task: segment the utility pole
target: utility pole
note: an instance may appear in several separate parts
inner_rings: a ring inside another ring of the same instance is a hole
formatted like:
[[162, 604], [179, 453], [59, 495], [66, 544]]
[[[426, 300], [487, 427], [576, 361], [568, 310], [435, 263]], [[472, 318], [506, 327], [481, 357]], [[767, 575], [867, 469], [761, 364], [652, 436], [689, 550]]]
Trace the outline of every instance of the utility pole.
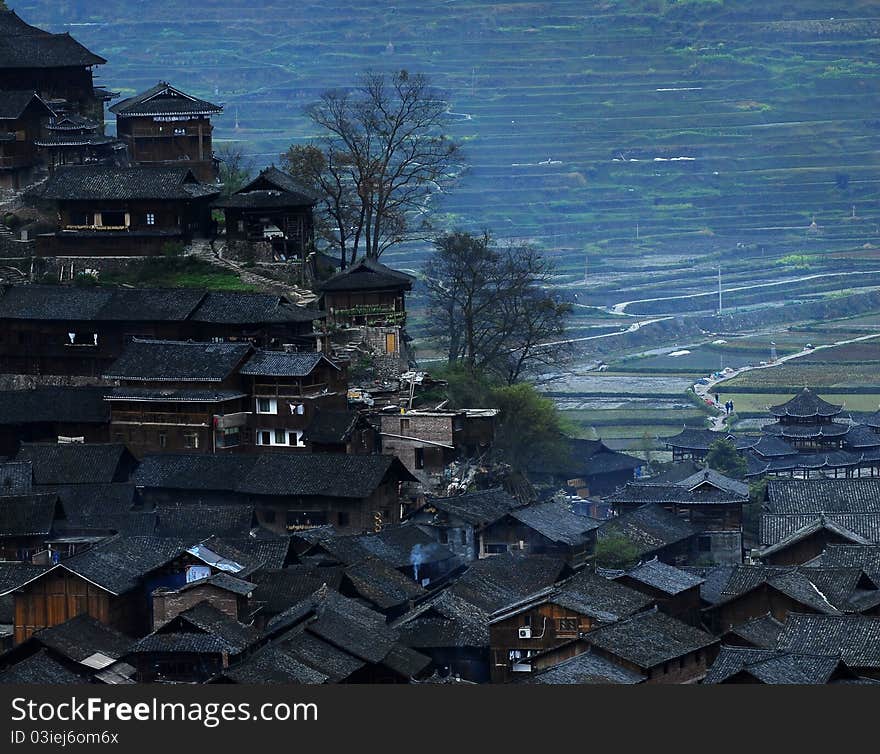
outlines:
[[721, 270], [721, 265], [719, 265], [718, 270], [718, 313], [719, 317], [721, 316], [723, 311], [722, 304], [722, 293]]

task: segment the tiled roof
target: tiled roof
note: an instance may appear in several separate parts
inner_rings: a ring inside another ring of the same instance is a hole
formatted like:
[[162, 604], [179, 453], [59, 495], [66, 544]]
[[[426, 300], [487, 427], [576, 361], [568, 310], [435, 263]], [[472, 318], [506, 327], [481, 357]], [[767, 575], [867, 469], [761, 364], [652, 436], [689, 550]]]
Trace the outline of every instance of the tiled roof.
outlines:
[[49, 535], [55, 521], [58, 497], [52, 494], [32, 494], [20, 496], [6, 496], [0, 497], [0, 538], [7, 537], [32, 537]]
[[273, 209], [299, 207], [311, 207], [317, 202], [314, 198], [303, 193], [272, 190], [252, 190], [246, 192], [240, 191], [226, 198], [215, 202], [214, 207], [224, 209]]
[[807, 538], [820, 531], [825, 530], [856, 544], [868, 544], [880, 542], [880, 513], [860, 514], [822, 514], [778, 515], [763, 513], [760, 522], [760, 541], [763, 548], [759, 553], [762, 558], [786, 548], [795, 543]]
[[776, 422], [762, 426], [762, 431], [770, 435], [795, 439], [841, 438], [848, 434], [852, 425], [835, 422], [815, 425], [785, 424]]
[[33, 483], [32, 463], [23, 461], [0, 461], [0, 495], [16, 495], [27, 494], [32, 491]]
[[210, 403], [219, 403], [231, 401], [247, 397], [247, 394], [239, 390], [199, 389], [173, 389], [141, 388], [124, 386], [112, 388], [105, 398], [105, 403], [116, 401], [151, 402]]
[[626, 576], [634, 580], [673, 596], [689, 589], [699, 587], [705, 580], [687, 572], [664, 563], [654, 558], [626, 572]]
[[0, 11], [0, 68], [56, 68], [85, 67], [107, 63], [105, 59], [93, 53], [66, 33], [62, 34], [53, 34], [25, 23], [12, 11]]
[[400, 631], [402, 641], [409, 646], [418, 649], [447, 648], [459, 647], [481, 648], [490, 646], [490, 639], [488, 626], [489, 615], [486, 611], [447, 590], [420, 604], [397, 620], [393, 625]]
[[377, 607], [380, 611], [390, 609], [404, 604], [411, 600], [415, 600], [427, 594], [421, 586], [387, 563], [377, 558], [369, 558], [345, 568], [344, 575], [359, 596]]
[[798, 451], [779, 437], [772, 435], [762, 435], [758, 442], [751, 447], [752, 451], [761, 457], [767, 459], [797, 455]]
[[42, 492], [51, 493], [59, 498], [64, 511], [67, 524], [75, 527], [100, 528], [114, 522], [112, 517], [130, 513], [135, 503], [135, 487], [127, 483], [90, 484], [49, 485], [38, 488]]
[[829, 544], [823, 553], [821, 559], [821, 566], [826, 567], [854, 567], [873, 574], [880, 573], [880, 545], [851, 545]]
[[782, 514], [857, 513], [880, 513], [880, 478], [856, 478], [850, 479], [780, 480], [772, 480], [768, 483], [766, 510], [771, 513]]
[[205, 293], [201, 302], [190, 317], [192, 321], [220, 324], [251, 324], [297, 322], [310, 322], [326, 316], [323, 312], [296, 305], [281, 296], [267, 293], [250, 293], [230, 291], [213, 291]]
[[172, 633], [178, 631], [181, 626], [185, 632], [191, 627], [218, 638], [224, 642], [236, 653], [242, 652], [255, 643], [261, 638], [260, 632], [252, 626], [245, 625], [236, 620], [206, 601], [203, 601], [180, 613], [168, 623], [158, 629], [159, 633]]
[[339, 367], [320, 352], [297, 352], [273, 351], [258, 349], [251, 356], [239, 372], [245, 375], [283, 377], [303, 377], [309, 375], [321, 364], [325, 364], [339, 371]]
[[306, 565], [294, 565], [287, 568], [262, 568], [247, 577], [256, 584], [253, 596], [253, 602], [262, 604], [262, 612], [270, 617], [281, 613], [308, 597], [325, 584], [332, 589], [338, 589], [341, 582], [342, 567], [318, 567]]
[[717, 642], [716, 638], [705, 632], [683, 623], [658, 611], [651, 611], [637, 614], [625, 620], [595, 630], [586, 635], [587, 641], [594, 646], [643, 668], [647, 669], [711, 645]]
[[804, 418], [819, 417], [830, 417], [839, 414], [842, 410], [843, 406], [828, 403], [805, 386], [802, 391], [784, 404], [770, 407], [770, 412], [774, 415], [780, 417]]
[[236, 683], [269, 685], [280, 684], [321, 684], [328, 681], [329, 677], [292, 656], [279, 647], [273, 646], [266, 646], [245, 658], [240, 662], [223, 671], [222, 677]]
[[165, 82], [161, 80], [157, 85], [135, 96], [122, 100], [109, 108], [112, 113], [122, 117], [187, 115], [210, 115], [222, 112], [222, 107], [186, 94]]
[[451, 593], [491, 613], [528, 597], [558, 581], [565, 572], [565, 563], [560, 559], [543, 556], [522, 557], [514, 554], [500, 554], [473, 562], [468, 569], [451, 588]]
[[576, 514], [567, 505], [554, 502], [536, 504], [514, 510], [509, 515], [521, 523], [537, 532], [551, 541], [574, 547], [580, 546], [589, 540], [588, 533], [596, 530], [600, 524], [598, 520]]
[[715, 432], [708, 429], [699, 429], [686, 427], [679, 434], [661, 439], [667, 446], [693, 450], [708, 450], [713, 443], [719, 440], [730, 440], [740, 450], [752, 447], [758, 443], [760, 438], [756, 436], [737, 436], [727, 433]]
[[695, 535], [697, 531], [692, 525], [678, 516], [667, 511], [658, 505], [648, 504], [605, 522], [598, 530], [599, 540], [612, 536], [623, 536], [635, 544], [642, 555], [648, 554], [687, 539]]
[[306, 190], [297, 179], [293, 176], [280, 170], [273, 165], [260, 171], [257, 177], [252, 180], [239, 190], [239, 194], [257, 190], [277, 190], [291, 194], [304, 193]]
[[51, 657], [47, 650], [42, 650], [23, 660], [0, 671], [0, 684], [37, 684], [41, 685], [78, 684], [84, 683], [84, 679], [71, 671], [59, 662]]
[[582, 571], [565, 582], [548, 597], [549, 601], [606, 623], [617, 621], [645, 609], [653, 604], [653, 599], [635, 590], [588, 571]]
[[473, 525], [484, 525], [493, 523], [517, 508], [521, 508], [523, 504], [500, 487], [491, 489], [475, 491], [452, 497], [438, 498], [429, 498], [428, 504], [449, 515]]
[[617, 471], [633, 469], [644, 464], [642, 460], [608, 448], [601, 440], [592, 440], [564, 437], [564, 442], [567, 452], [551, 460], [535, 457], [528, 460], [526, 470], [534, 474], [548, 474], [563, 475], [570, 478], [580, 475], [586, 476]]
[[728, 633], [740, 638], [758, 648], [772, 649], [776, 647], [779, 635], [784, 624], [774, 618], [771, 613], [762, 616], [748, 620], [731, 628]]
[[627, 483], [624, 488], [604, 498], [606, 502], [614, 504], [644, 504], [648, 503], [686, 505], [707, 505], [711, 504], [724, 505], [740, 505], [748, 498], [739, 494], [711, 487], [691, 490], [680, 484], [663, 485], [646, 482], [644, 483]]
[[623, 667], [593, 652], [586, 651], [558, 664], [533, 673], [524, 678], [520, 683], [531, 684], [576, 685], [599, 684], [637, 684], [645, 681], [647, 677]]
[[128, 343], [120, 356], [107, 370], [105, 378], [131, 381], [212, 382], [221, 382], [230, 376], [251, 351], [251, 345], [244, 343], [212, 343], [157, 340], [143, 340], [135, 338]]
[[214, 505], [196, 504], [188, 502], [180, 503], [171, 502], [158, 505], [155, 512], [157, 517], [156, 536], [198, 538], [214, 535], [221, 537], [230, 536], [246, 537], [253, 526], [254, 520], [254, 509], [252, 505], [236, 504]]
[[38, 485], [105, 484], [120, 481], [124, 464], [130, 456], [123, 444], [63, 443], [59, 444], [45, 443], [22, 443], [15, 460], [31, 462], [32, 466], [34, 483]]
[[880, 618], [852, 615], [840, 616], [789, 614], [779, 637], [777, 648], [784, 651], [840, 657], [849, 667], [880, 669]]
[[303, 628], [284, 637], [277, 646], [282, 651], [297, 661], [311, 668], [327, 678], [329, 682], [334, 683], [344, 680], [366, 665], [365, 661], [309, 633]]
[[858, 424], [851, 427], [844, 440], [846, 447], [854, 449], [873, 448], [880, 446], [880, 435], [867, 426]]
[[0, 391], [0, 425], [21, 425], [37, 423], [105, 424], [109, 422], [109, 405], [102, 399], [109, 389], [104, 387], [42, 386], [33, 389], [25, 390], [8, 390]]
[[356, 535], [352, 538], [360, 550], [397, 568], [412, 565], [413, 549], [418, 548], [423, 563], [439, 563], [456, 559], [454, 553], [447, 547], [436, 542], [433, 537], [417, 526], [410, 524], [384, 526], [381, 532]]
[[[36, 92], [32, 90], [18, 91], [0, 90], [0, 120], [16, 120], [20, 118], [32, 101], [36, 100], [46, 112], [48, 114], [52, 114], [51, 109], [43, 101]], [[2, 36], [0, 36], [0, 49], [2, 49]]]
[[104, 624], [87, 614], [81, 614], [61, 624], [35, 632], [34, 637], [38, 642], [73, 661], [80, 663], [97, 653], [112, 659], [118, 659], [125, 655], [134, 642], [113, 628]]
[[358, 290], [378, 290], [393, 289], [410, 290], [415, 279], [413, 276], [400, 272], [372, 259], [363, 258], [356, 264], [336, 274], [321, 284], [320, 290], [324, 292]]
[[51, 568], [47, 565], [35, 565], [28, 563], [12, 561], [0, 561], [0, 594], [7, 594], [11, 591], [37, 577]]
[[358, 499], [370, 496], [389, 473], [396, 473], [405, 480], [412, 480], [411, 476], [394, 456], [382, 455], [262, 453], [231, 456], [193, 454], [159, 454], [146, 456], [133, 476], [134, 483], [140, 487], [200, 491], [233, 491], [247, 494], [277, 496], [319, 496]]
[[45, 184], [34, 191], [34, 195], [47, 200], [67, 201], [80, 200], [188, 200], [213, 197], [219, 194], [219, 187], [198, 182], [187, 166], [145, 165], [122, 167], [98, 165], [71, 165], [58, 167]]
[[775, 649], [757, 649], [722, 646], [718, 656], [707, 672], [703, 684], [717, 684], [726, 682], [733, 677], [743, 673], [762, 683], [769, 684], [793, 684], [800, 685], [828, 683], [840, 664], [840, 658], [816, 655], [782, 652]]

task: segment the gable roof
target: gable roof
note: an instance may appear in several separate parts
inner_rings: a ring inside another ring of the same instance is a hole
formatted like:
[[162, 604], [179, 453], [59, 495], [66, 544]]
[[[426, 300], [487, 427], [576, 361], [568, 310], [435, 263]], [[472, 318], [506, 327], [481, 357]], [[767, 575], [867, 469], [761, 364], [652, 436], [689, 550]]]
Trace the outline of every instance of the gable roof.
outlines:
[[512, 511], [524, 505], [502, 488], [498, 487], [490, 489], [468, 492], [454, 497], [428, 498], [427, 505], [472, 525], [484, 525], [493, 523], [499, 520]]
[[588, 541], [588, 534], [599, 528], [600, 524], [598, 520], [576, 514], [567, 505], [555, 502], [549, 502], [542, 504], [535, 504], [513, 510], [509, 515], [521, 523], [545, 537], [551, 541], [574, 547], [582, 545]]
[[358, 290], [356, 291], [393, 289], [398, 290], [410, 290], [415, 280], [413, 276], [393, 269], [373, 259], [362, 258], [358, 263], [334, 275], [320, 285], [320, 291], [325, 292]]
[[731, 628], [727, 633], [740, 638], [757, 648], [773, 649], [777, 646], [778, 638], [784, 624], [775, 618], [769, 613], [746, 621]]
[[57, 496], [52, 494], [33, 494], [0, 497], [0, 538], [9, 537], [24, 537], [47, 536], [51, 531], [56, 518], [56, 511], [61, 511]]
[[89, 528], [116, 528], [127, 515], [135, 517], [144, 515], [142, 511], [132, 512], [135, 502], [135, 488], [130, 483], [112, 483], [47, 485], [39, 488], [40, 492], [51, 493], [58, 497], [64, 510], [66, 522], [69, 526]]
[[644, 461], [607, 447], [601, 440], [592, 440], [577, 438], [563, 437], [566, 452], [554, 458], [548, 459], [535, 456], [527, 460], [527, 471], [533, 474], [546, 474], [563, 475], [569, 478], [580, 475], [587, 476], [632, 469], [644, 465]]
[[191, 116], [206, 115], [212, 115], [222, 112], [222, 107], [189, 95], [161, 80], [156, 85], [141, 93], [123, 100], [110, 107], [110, 111], [120, 117], [187, 115]]
[[[111, 664], [106, 660], [116, 660], [125, 655], [132, 645], [133, 641], [111, 627], [104, 624], [87, 614], [83, 613], [74, 617], [63, 623], [36, 632], [33, 636], [35, 640], [59, 654], [75, 662], [98, 668]], [[92, 656], [101, 654], [106, 659], [102, 661]]]
[[332, 589], [337, 590], [341, 581], [342, 567], [322, 567], [307, 565], [293, 565], [286, 568], [262, 568], [247, 576], [256, 585], [253, 594], [253, 602], [261, 604], [261, 612], [271, 617], [281, 613], [308, 597], [325, 584]]
[[254, 293], [234, 291], [210, 291], [204, 293], [200, 303], [189, 318], [193, 321], [217, 324], [252, 324], [298, 322], [306, 323], [325, 317], [326, 313], [293, 304], [281, 295], [266, 293]]
[[283, 207], [310, 207], [317, 203], [316, 197], [293, 176], [278, 169], [273, 165], [261, 171], [258, 176], [227, 198], [217, 202], [214, 206], [220, 208], [238, 208], [249, 209]]
[[552, 602], [602, 622], [611, 622], [616, 621], [650, 607], [654, 602], [652, 598], [642, 593], [589, 571], [581, 571], [555, 589], [548, 599]]
[[483, 609], [446, 589], [439, 594], [421, 603], [395, 621], [394, 625], [400, 632], [402, 642], [413, 648], [420, 649], [462, 647], [478, 648], [489, 647], [490, 639], [488, 624], [490, 615]]
[[863, 477], [847, 479], [773, 480], [768, 483], [765, 510], [769, 513], [784, 514], [857, 513], [880, 513], [880, 478]]
[[311, 667], [282, 649], [281, 647], [269, 645], [261, 648], [230, 668], [223, 670], [222, 678], [241, 684], [321, 684], [329, 681], [329, 676]]
[[125, 347], [118, 359], [108, 368], [104, 378], [131, 381], [164, 381], [221, 382], [230, 376], [251, 351], [252, 347], [246, 343], [226, 343], [156, 340], [145, 340], [134, 338]]
[[696, 535], [698, 532], [696, 528], [680, 517], [655, 504], [648, 504], [604, 522], [598, 529], [599, 539], [615, 536], [622, 536], [631, 541], [639, 550], [639, 554], [644, 555], [678, 543]]
[[187, 633], [193, 629], [217, 638], [227, 646], [229, 651], [239, 654], [260, 640], [261, 636], [260, 632], [252, 626], [244, 625], [206, 601], [202, 601], [180, 613], [155, 631], [154, 634], [172, 634], [178, 632]]
[[848, 666], [856, 668], [880, 668], [880, 618], [857, 615], [836, 616], [820, 615], [809, 615], [790, 613], [779, 636], [777, 648], [783, 651], [818, 654], [833, 657], [840, 657]]
[[189, 200], [212, 197], [219, 194], [219, 188], [212, 185], [200, 183], [188, 167], [171, 165], [135, 165], [124, 167], [100, 165], [71, 165], [58, 167], [44, 185], [33, 190], [33, 195], [46, 200], [64, 201], [83, 200]]
[[714, 636], [679, 621], [655, 610], [641, 613], [611, 625], [599, 628], [585, 635], [585, 640], [604, 651], [646, 669], [714, 644], [718, 641]]
[[8, 390], [0, 391], [0, 425], [20, 425], [43, 423], [104, 424], [109, 422], [110, 413], [108, 404], [102, 399], [109, 388], [90, 386], [40, 386], [26, 390]]
[[258, 376], [285, 377], [303, 377], [309, 375], [321, 364], [326, 364], [340, 372], [340, 367], [320, 352], [298, 352], [276, 351], [257, 349], [240, 370], [240, 374]]
[[593, 684], [637, 684], [645, 681], [647, 677], [618, 665], [594, 652], [586, 651], [557, 664], [530, 674], [519, 682], [526, 684], [580, 685]]
[[726, 682], [738, 675], [745, 674], [762, 683], [769, 684], [826, 684], [842, 664], [839, 658], [826, 656], [783, 652], [773, 649], [757, 649], [722, 646], [718, 656], [708, 670], [703, 682], [707, 684], [717, 684]]
[[[22, 116], [32, 102], [36, 100], [44, 111], [46, 115], [55, 115], [51, 109], [40, 97], [35, 91], [29, 90], [12, 91], [10, 90], [0, 90], [0, 120], [17, 120]], [[2, 45], [2, 37], [0, 37], [0, 45]]]
[[254, 524], [254, 506], [237, 503], [213, 505], [209, 504], [185, 502], [181, 503], [170, 502], [156, 505], [156, 536], [197, 538], [215, 535], [222, 538], [229, 535], [246, 537]]
[[373, 604], [380, 610], [387, 610], [417, 599], [428, 594], [424, 588], [392, 566], [379, 558], [372, 557], [345, 568], [344, 575], [352, 585], [358, 596]]
[[756, 555], [762, 559], [779, 552], [822, 531], [830, 532], [845, 540], [856, 544], [867, 545], [880, 540], [880, 514], [847, 514], [835, 516], [817, 515], [782, 515], [762, 514], [760, 525], [760, 539], [763, 546]]
[[451, 586], [451, 593], [491, 613], [528, 597], [547, 587], [554, 585], [566, 571], [566, 565], [562, 559], [536, 555], [528, 557], [507, 553], [493, 556], [472, 562], [467, 571]]
[[855, 567], [872, 574], [880, 573], [880, 545], [873, 544], [869, 545], [851, 545], [829, 544], [821, 556], [821, 566], [826, 567]]
[[125, 464], [132, 459], [124, 444], [118, 443], [22, 443], [14, 460], [31, 462], [34, 483], [38, 485], [97, 484], [107, 484], [119, 481], [125, 470]]
[[54, 659], [45, 649], [40, 651], [13, 665], [0, 672], [0, 684], [37, 684], [44, 685], [67, 684], [82, 684], [85, 680]]
[[415, 480], [396, 457], [388, 455], [352, 455], [332, 453], [311, 454], [301, 453], [257, 453], [248, 455], [158, 454], [145, 456], [131, 479], [139, 487], [200, 491], [227, 491], [258, 495], [281, 496], [321, 496], [356, 499], [370, 496], [387, 476], [392, 473], [407, 481]]
[[655, 558], [625, 572], [625, 576], [638, 582], [673, 596], [692, 588], [700, 586], [705, 580], [688, 572], [662, 562]]

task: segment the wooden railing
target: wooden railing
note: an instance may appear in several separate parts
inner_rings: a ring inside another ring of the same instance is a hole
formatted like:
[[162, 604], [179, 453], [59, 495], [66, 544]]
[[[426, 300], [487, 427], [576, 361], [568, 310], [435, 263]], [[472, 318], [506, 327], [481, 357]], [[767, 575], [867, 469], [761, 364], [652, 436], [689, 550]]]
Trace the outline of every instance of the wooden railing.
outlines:
[[112, 411], [111, 424], [154, 424], [199, 427], [210, 427], [212, 422], [212, 416], [207, 413], [203, 414], [151, 411]]

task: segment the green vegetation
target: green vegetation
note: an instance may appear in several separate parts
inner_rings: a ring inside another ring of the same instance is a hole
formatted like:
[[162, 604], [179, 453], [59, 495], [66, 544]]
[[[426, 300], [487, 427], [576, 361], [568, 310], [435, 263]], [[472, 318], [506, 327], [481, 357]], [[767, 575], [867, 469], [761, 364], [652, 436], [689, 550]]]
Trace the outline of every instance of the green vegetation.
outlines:
[[621, 535], [602, 537], [597, 542], [595, 552], [595, 564], [600, 567], [612, 569], [625, 569], [636, 565], [639, 559], [639, 549], [633, 542]]
[[727, 476], [738, 478], [744, 476], [747, 471], [747, 465], [745, 459], [738, 453], [735, 445], [732, 441], [725, 439], [719, 439], [711, 444], [705, 459], [707, 466]]
[[131, 264], [123, 271], [112, 273], [103, 273], [100, 277], [100, 282], [146, 288], [180, 287], [203, 288], [210, 290], [222, 290], [253, 291], [254, 287], [243, 283], [234, 272], [218, 267], [199, 259], [172, 256], [151, 258]]

